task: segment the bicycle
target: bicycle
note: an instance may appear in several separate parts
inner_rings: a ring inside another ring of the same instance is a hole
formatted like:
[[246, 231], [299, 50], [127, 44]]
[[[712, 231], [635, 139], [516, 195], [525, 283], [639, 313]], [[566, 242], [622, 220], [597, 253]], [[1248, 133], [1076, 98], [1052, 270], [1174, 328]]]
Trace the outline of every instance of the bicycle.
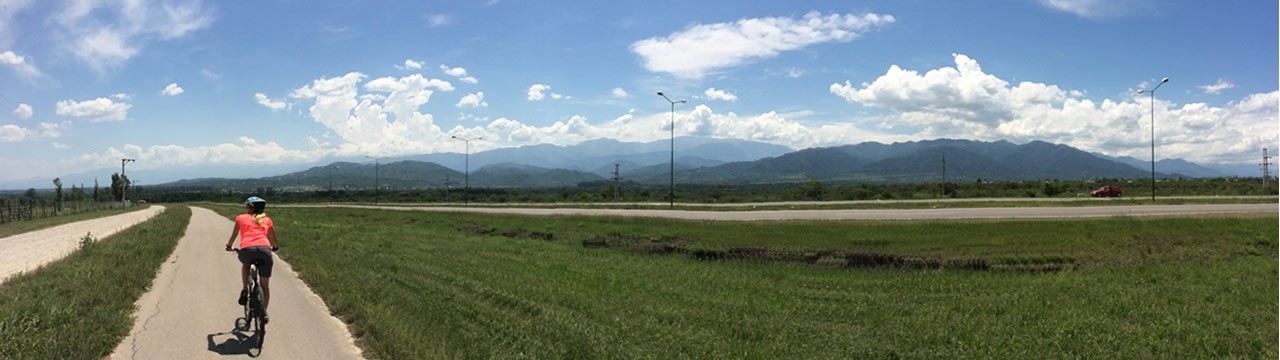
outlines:
[[[252, 325], [254, 334], [253, 339], [255, 340], [250, 347], [251, 349], [256, 348], [260, 353], [265, 340], [267, 319], [264, 307], [264, 295], [259, 282], [258, 267], [263, 261], [259, 260], [250, 263], [249, 274], [246, 290], [248, 294], [248, 298], [244, 305], [244, 317], [237, 318], [235, 321], [235, 329], [239, 331], [248, 331]], [[234, 247], [233, 251], [238, 253], [240, 249]]]

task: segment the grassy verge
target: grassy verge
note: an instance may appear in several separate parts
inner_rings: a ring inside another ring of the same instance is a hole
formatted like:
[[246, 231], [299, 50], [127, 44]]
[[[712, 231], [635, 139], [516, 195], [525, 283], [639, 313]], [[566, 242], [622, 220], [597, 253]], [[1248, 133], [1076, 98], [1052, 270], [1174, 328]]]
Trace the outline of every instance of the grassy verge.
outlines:
[[86, 246], [69, 256], [35, 271], [13, 277], [0, 286], [0, 359], [86, 359], [106, 357], [127, 334], [133, 323], [134, 302], [146, 291], [164, 259], [172, 252], [178, 239], [183, 235], [190, 217], [190, 210], [183, 206], [168, 206], [166, 210], [151, 220]]
[[148, 208], [150, 205], [134, 206], [128, 209], [106, 209], [52, 217], [46, 217], [38, 218], [28, 221], [19, 221], [10, 223], [0, 224], [0, 238], [22, 233], [52, 227], [78, 221], [110, 216]]
[[[1030, 221], [828, 222], [730, 223], [598, 217], [531, 217], [341, 209], [279, 209], [272, 213], [280, 229], [285, 257], [340, 316], [350, 323], [369, 356], [388, 358], [477, 358], [500, 357], [569, 358], [1055, 358], [1275, 358], [1277, 330], [1276, 216], [1238, 217], [1126, 218]], [[872, 250], [888, 253], [984, 256], [1014, 263], [1049, 257], [1078, 257], [1087, 265], [1071, 271], [1040, 273], [931, 270], [846, 270], [807, 265], [730, 261], [701, 261], [685, 256], [665, 256], [583, 247], [580, 241], [609, 232], [681, 239], [694, 247], [748, 246]], [[504, 228], [552, 234], [551, 240], [502, 236]], [[499, 229], [486, 235], [467, 230], [475, 225]]]
[[[676, 203], [675, 207], [680, 210], [705, 211], [751, 211], [774, 210], [830, 210], [853, 209], [927, 209], [950, 208], [1005, 207], [1074, 207], [1099, 206], [1168, 205], [1243, 204], [1258, 204], [1277, 203], [1277, 197], [1195, 197], [1193, 198], [1163, 198], [1153, 203], [1149, 198], [1117, 198], [1113, 199], [1061, 198], [1037, 199], [1033, 198], [1009, 200], [1001, 199], [975, 200], [952, 199], [944, 200], [910, 200], [803, 202], [781, 203], [726, 203], [718, 204]], [[477, 207], [567, 208], [633, 209], [656, 210], [664, 210], [670, 207], [666, 204], [638, 203], [576, 203], [568, 204], [546, 203], [475, 203], [468, 206]], [[416, 203], [382, 203], [378, 206], [404, 207], [417, 206], [438, 206], [443, 207], [462, 206], [458, 204]], [[375, 205], [371, 203], [360, 203], [360, 205]]]

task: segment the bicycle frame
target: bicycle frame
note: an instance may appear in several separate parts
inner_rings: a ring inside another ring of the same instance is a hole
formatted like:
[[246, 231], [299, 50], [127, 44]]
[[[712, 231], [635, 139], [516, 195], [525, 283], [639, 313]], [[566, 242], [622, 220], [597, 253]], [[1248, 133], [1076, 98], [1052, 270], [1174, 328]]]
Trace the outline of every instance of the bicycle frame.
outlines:
[[254, 336], [256, 343], [252, 346], [260, 350], [265, 340], [265, 312], [262, 310], [264, 306], [264, 294], [260, 282], [257, 264], [256, 262], [249, 265], [249, 274], [246, 289], [248, 293], [248, 299], [244, 306], [244, 317], [236, 319], [235, 328], [240, 331], [248, 331], [252, 325], [254, 329]]

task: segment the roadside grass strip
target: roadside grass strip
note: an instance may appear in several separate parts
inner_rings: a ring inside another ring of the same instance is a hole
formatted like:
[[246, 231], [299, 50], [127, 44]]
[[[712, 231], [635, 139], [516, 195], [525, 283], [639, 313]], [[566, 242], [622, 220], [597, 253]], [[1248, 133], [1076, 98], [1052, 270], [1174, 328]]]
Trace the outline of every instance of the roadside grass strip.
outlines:
[[80, 250], [37, 270], [12, 277], [0, 287], [0, 359], [93, 359], [108, 356], [132, 327], [135, 302], [147, 291], [161, 264], [173, 250], [184, 233], [190, 218], [190, 209], [184, 206], [169, 206], [166, 210], [147, 221], [99, 241], [82, 240]]
[[[1277, 354], [1277, 219], [1275, 215], [1014, 221], [828, 222], [814, 221], [735, 223], [611, 217], [540, 217], [332, 208], [284, 208], [271, 213], [281, 235], [282, 255], [350, 328], [367, 356], [378, 358], [908, 358], [1275, 358]], [[753, 259], [700, 259], [688, 253], [585, 247], [585, 241], [611, 234], [630, 239], [664, 239], [688, 249], [762, 248], [766, 250], [823, 251], [949, 259], [984, 259], [991, 266], [1036, 266], [1071, 262], [1071, 268], [1053, 272], [981, 271], [960, 268], [836, 266]], [[221, 207], [221, 214], [233, 215], [238, 207]]]

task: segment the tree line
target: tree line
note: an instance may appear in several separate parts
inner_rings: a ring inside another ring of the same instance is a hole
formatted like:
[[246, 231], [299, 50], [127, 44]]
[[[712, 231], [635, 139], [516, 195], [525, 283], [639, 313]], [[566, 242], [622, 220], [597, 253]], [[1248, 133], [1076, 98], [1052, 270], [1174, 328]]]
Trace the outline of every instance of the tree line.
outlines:
[[[59, 178], [54, 178], [52, 182], [54, 186], [52, 197], [56, 207], [60, 210], [65, 202], [82, 202], [91, 201], [95, 202], [122, 201], [127, 191], [132, 192], [133, 187], [127, 175], [121, 175], [117, 173], [112, 173], [110, 188], [102, 188], [96, 178], [91, 191], [83, 182], [78, 186], [72, 184], [69, 192], [65, 192], [63, 181]], [[38, 190], [34, 188], [29, 188], [23, 193], [23, 197], [30, 200], [43, 200]]]
[[[685, 203], [737, 203], [795, 201], [827, 201], [968, 198], [1038, 198], [1089, 197], [1092, 190], [1107, 184], [1121, 186], [1124, 191], [1123, 196], [1138, 198], [1151, 196], [1150, 182], [1139, 179], [1053, 180], [1032, 181], [980, 180], [969, 182], [926, 183], [832, 183], [814, 179], [798, 183], [758, 184], [674, 184], [675, 201]], [[298, 203], [347, 202], [375, 203], [466, 203], [595, 203], [614, 202], [637, 203], [670, 201], [670, 186], [628, 182], [592, 181], [568, 187], [517, 188], [473, 187], [469, 188], [402, 189], [388, 188], [379, 189], [303, 190], [285, 188], [263, 187], [251, 191], [219, 189], [206, 187], [172, 187], [157, 185], [148, 187], [145, 198], [153, 202], [175, 202], [200, 201], [237, 202], [250, 195], [261, 196], [269, 200]], [[1196, 196], [1277, 195], [1274, 181], [1264, 189], [1261, 178], [1160, 179], [1156, 192], [1160, 196]]]

